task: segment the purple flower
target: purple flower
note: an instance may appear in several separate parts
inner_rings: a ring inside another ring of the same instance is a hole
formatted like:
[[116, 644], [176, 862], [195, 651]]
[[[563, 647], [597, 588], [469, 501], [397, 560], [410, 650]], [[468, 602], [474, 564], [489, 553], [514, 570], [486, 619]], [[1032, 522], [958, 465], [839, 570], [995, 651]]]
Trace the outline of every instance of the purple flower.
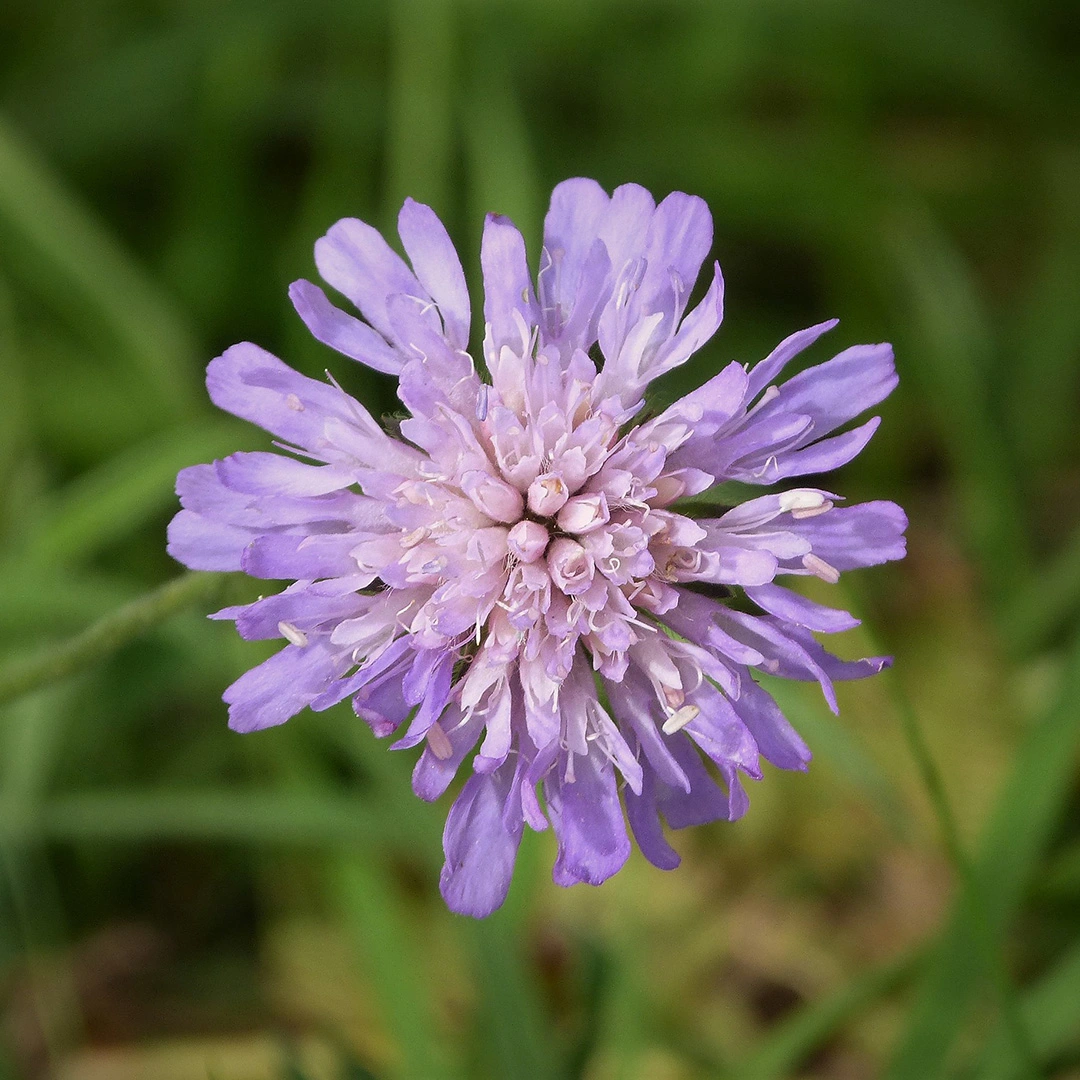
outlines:
[[688, 360], [721, 325], [723, 286], [718, 264], [703, 300], [687, 312], [687, 300], [712, 242], [711, 217], [702, 199], [675, 192], [658, 204], [640, 186], [623, 185], [609, 197], [594, 181], [572, 178], [553, 190], [535, 287], [520, 232], [504, 217], [488, 216], [482, 242], [485, 380], [467, 351], [471, 313], [463, 270], [447, 233], [431, 208], [407, 200], [398, 220], [406, 264], [373, 228], [353, 218], [337, 222], [314, 248], [321, 277], [357, 308], [363, 320], [334, 306], [318, 286], [299, 280], [289, 293], [315, 338], [378, 371], [395, 374], [408, 416], [392, 436], [336, 384], [310, 381], [252, 343], [237, 344], [209, 364], [207, 385], [216, 405], [273, 433], [284, 453], [241, 453], [179, 474], [182, 509], [170, 525], [170, 553], [191, 569], [230, 570], [292, 582], [279, 594], [218, 613], [249, 639], [284, 638], [285, 648], [228, 687], [231, 727], [244, 732], [282, 723], [307, 706], [319, 711], [347, 698], [379, 737], [398, 733], [394, 748], [422, 746], [412, 783], [421, 799], [438, 799], [471, 754], [470, 774], [447, 817], [442, 892], [452, 910], [483, 917], [506, 896], [524, 824], [557, 835], [556, 883], [600, 883], [620, 869], [630, 852], [626, 821], [645, 856], [660, 868], [678, 865], [661, 829], [740, 817], [748, 807], [741, 777], [761, 778], [760, 756], [783, 769], [805, 769], [811, 754], [752, 672], [818, 682], [834, 711], [833, 681], [876, 674], [888, 658], [843, 662], [825, 651], [813, 635], [850, 629], [858, 620], [776, 583], [780, 575], [812, 575], [834, 583], [843, 571], [903, 557], [905, 514], [889, 501], [846, 506], [828, 490], [788, 486], [709, 517], [690, 516], [683, 501], [727, 480], [766, 486], [843, 466], [865, 446], [879, 418], [845, 431], [846, 423], [884, 399], [897, 383], [890, 345], [858, 345], [779, 383], [787, 363], [835, 324], [823, 323], [791, 336], [752, 369], [735, 362], [654, 418], [635, 425], [650, 381]]

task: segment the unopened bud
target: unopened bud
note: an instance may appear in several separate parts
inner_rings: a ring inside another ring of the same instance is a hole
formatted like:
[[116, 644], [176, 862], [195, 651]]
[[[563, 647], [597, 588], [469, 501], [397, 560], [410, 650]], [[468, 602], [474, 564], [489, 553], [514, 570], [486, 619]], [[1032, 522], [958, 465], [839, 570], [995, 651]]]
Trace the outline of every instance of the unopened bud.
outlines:
[[551, 545], [548, 554], [548, 567], [553, 582], [565, 595], [572, 596], [586, 591], [592, 582], [593, 574], [593, 561], [587, 551], [575, 541], [565, 538], [555, 539]]
[[477, 470], [466, 472], [462, 478], [462, 487], [476, 507], [493, 520], [506, 523], [516, 522], [520, 519], [523, 509], [523, 500], [520, 492], [504, 481], [485, 472]]
[[529, 509], [539, 517], [553, 517], [566, 503], [569, 496], [568, 488], [562, 478], [556, 474], [548, 473], [537, 478], [529, 487], [527, 498]]
[[567, 532], [576, 533], [587, 533], [600, 527], [610, 519], [605, 495], [601, 492], [576, 496], [568, 500], [558, 513], [557, 522], [560, 528]]
[[525, 563], [532, 563], [543, 555], [548, 545], [549, 537], [547, 529], [538, 522], [524, 520], [519, 522], [510, 529], [508, 536], [508, 547], [512, 554]]

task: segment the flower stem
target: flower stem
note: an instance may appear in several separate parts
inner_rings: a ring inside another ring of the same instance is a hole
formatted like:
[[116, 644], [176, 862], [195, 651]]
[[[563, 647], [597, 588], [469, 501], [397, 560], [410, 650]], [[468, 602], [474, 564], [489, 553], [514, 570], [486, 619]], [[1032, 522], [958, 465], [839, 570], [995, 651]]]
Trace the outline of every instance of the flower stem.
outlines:
[[16, 658], [0, 667], [0, 706], [34, 690], [74, 674], [102, 660], [170, 616], [195, 604], [212, 600], [220, 590], [225, 575], [202, 573], [188, 573], [110, 613], [74, 637]]

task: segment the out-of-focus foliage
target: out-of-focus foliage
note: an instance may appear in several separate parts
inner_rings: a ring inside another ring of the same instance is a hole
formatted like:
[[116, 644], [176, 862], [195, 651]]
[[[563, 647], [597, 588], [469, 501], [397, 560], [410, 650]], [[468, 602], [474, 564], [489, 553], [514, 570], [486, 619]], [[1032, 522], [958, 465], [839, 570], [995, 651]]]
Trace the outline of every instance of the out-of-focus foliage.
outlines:
[[[826, 1077], [838, 1080], [1080, 1076], [1080, 619], [1080, 37], [1075, 8], [1048, 0], [635, 0], [305, 0], [6, 0], [0, 13], [0, 945], [5, 1038], [0, 1077], [75, 1080], [470, 1078], [561, 1080]], [[562, 891], [547, 881], [551, 839], [528, 836], [508, 907], [482, 925], [448, 916], [435, 890], [443, 813], [409, 794], [410, 756], [389, 754], [346, 709], [241, 739], [226, 730], [221, 688], [264, 655], [202, 617], [211, 604], [252, 596], [250, 582], [184, 583], [136, 600], [179, 573], [162, 552], [176, 469], [265, 441], [211, 409], [199, 386], [204, 362], [231, 342], [250, 337], [313, 374], [325, 367], [376, 409], [393, 409], [392, 385], [311, 342], [284, 297], [288, 281], [311, 273], [311, 243], [336, 218], [352, 214], [388, 228], [407, 193], [436, 206], [474, 271], [483, 212], [508, 212], [535, 244], [550, 186], [577, 174], [698, 193], [710, 202], [728, 287], [728, 326], [661, 393], [695, 385], [733, 357], [751, 362], [789, 331], [838, 314], [835, 344], [892, 339], [902, 380], [871, 448], [834, 483], [851, 498], [894, 497], [911, 512], [910, 558], [855, 578], [844, 597], [866, 620], [848, 647], [860, 656], [879, 642], [898, 657], [894, 674], [845, 688], [837, 721], [809, 689], [783, 701], [818, 757], [809, 775], [768, 774], [745, 821], [676, 836], [684, 867], [664, 875], [638, 857], [603, 889]]]

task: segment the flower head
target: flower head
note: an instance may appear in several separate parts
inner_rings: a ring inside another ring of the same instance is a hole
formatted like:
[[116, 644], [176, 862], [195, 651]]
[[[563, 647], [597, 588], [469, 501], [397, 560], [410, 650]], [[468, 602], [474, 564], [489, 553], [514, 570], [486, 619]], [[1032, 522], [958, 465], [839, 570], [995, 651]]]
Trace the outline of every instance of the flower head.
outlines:
[[408, 416], [393, 435], [336, 384], [309, 380], [251, 343], [235, 345], [209, 365], [207, 384], [215, 404], [272, 432], [286, 453], [241, 453], [179, 474], [182, 509], [170, 526], [170, 552], [187, 566], [292, 582], [282, 592], [215, 616], [234, 620], [244, 638], [282, 638], [285, 648], [229, 686], [230, 725], [243, 732], [282, 723], [307, 706], [320, 711], [346, 698], [377, 735], [399, 734], [393, 748], [423, 746], [412, 777], [416, 794], [429, 801], [440, 797], [471, 753], [470, 775], [447, 815], [442, 892], [453, 910], [482, 917], [506, 896], [523, 827], [553, 828], [558, 841], [555, 882], [600, 884], [622, 866], [631, 851], [626, 822], [647, 859], [666, 869], [679, 863], [661, 828], [738, 818], [748, 807], [741, 777], [760, 778], [760, 757], [783, 769], [804, 769], [811, 754], [752, 672], [818, 682], [834, 710], [833, 682], [879, 672], [887, 658], [841, 662], [813, 637], [853, 627], [857, 620], [776, 583], [781, 575], [812, 575], [834, 583], [843, 571], [903, 557], [905, 516], [892, 502], [845, 506], [828, 490], [787, 485], [711, 517], [691, 516], [684, 501], [726, 481], [769, 486], [841, 466], [863, 449], [879, 420], [839, 429], [889, 394], [897, 382], [889, 345], [856, 346], [781, 383], [784, 365], [835, 324], [829, 321], [792, 335], [751, 369], [735, 363], [652, 419], [638, 423], [649, 382], [687, 360], [721, 325], [723, 286], [718, 264], [703, 300], [687, 312], [688, 297], [712, 242], [712, 220], [702, 199], [676, 192], [657, 205], [643, 188], [627, 184], [609, 196], [593, 181], [574, 178], [553, 190], [535, 287], [520, 232], [504, 217], [488, 216], [482, 242], [485, 379], [467, 351], [471, 318], [465, 277], [448, 233], [430, 208], [409, 200], [398, 218], [407, 264], [372, 227], [352, 218], [336, 223], [314, 248], [320, 276], [358, 309], [362, 320], [334, 306], [318, 286], [299, 280], [289, 293], [315, 338], [371, 368], [396, 375]]

